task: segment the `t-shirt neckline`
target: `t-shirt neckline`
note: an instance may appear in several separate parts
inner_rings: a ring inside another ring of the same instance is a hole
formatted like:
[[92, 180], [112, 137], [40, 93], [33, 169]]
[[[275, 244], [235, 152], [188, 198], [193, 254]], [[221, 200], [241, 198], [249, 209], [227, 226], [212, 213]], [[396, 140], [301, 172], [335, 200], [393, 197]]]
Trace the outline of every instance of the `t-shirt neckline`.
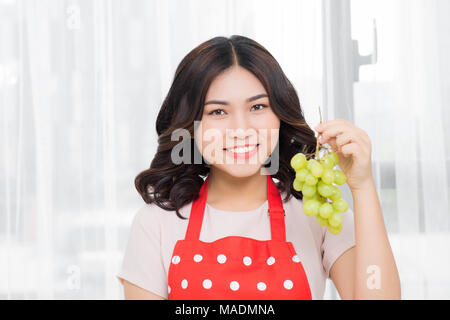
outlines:
[[262, 205], [255, 209], [246, 211], [230, 211], [226, 210], [218, 209], [212, 206], [206, 202], [206, 206], [209, 207], [209, 211], [213, 213], [230, 214], [247, 214], [258, 213], [260, 212], [268, 206], [268, 200], [266, 200]]

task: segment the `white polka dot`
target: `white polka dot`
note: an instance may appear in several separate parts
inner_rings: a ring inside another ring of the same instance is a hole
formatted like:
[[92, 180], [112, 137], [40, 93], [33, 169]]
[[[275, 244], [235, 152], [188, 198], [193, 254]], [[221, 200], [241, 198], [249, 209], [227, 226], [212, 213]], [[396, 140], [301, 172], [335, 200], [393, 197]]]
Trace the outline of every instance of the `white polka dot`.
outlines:
[[224, 254], [221, 254], [217, 256], [217, 261], [222, 264], [225, 263], [227, 258], [226, 257]]
[[258, 290], [263, 291], [266, 289], [266, 284], [263, 282], [259, 282], [257, 285]]
[[209, 279], [205, 279], [203, 282], [203, 287], [206, 289], [210, 289], [212, 285], [212, 281]]
[[181, 285], [183, 289], [186, 289], [188, 285], [188, 282], [185, 278], [183, 281], [182, 279]]
[[243, 258], [243, 263], [247, 266], [251, 265], [252, 261], [253, 260], [249, 257], [247, 256]]
[[289, 290], [292, 289], [293, 285], [293, 282], [290, 280], [285, 280], [284, 283], [284, 287]]
[[174, 264], [178, 264], [180, 261], [180, 257], [178, 256], [174, 256], [172, 259], [172, 263]]
[[168, 292], [170, 295], [171, 290], [170, 286], [168, 286]]
[[298, 263], [300, 262], [300, 257], [298, 255], [294, 255], [292, 258], [293, 262]]
[[231, 290], [235, 291], [239, 289], [239, 283], [236, 281], [232, 281], [230, 284], [230, 286]]
[[193, 259], [194, 259], [195, 262], [200, 262], [203, 258], [200, 254], [196, 254]]
[[271, 256], [271, 258], [270, 256], [267, 260], [267, 264], [270, 265], [274, 264], [275, 262], [275, 258]]

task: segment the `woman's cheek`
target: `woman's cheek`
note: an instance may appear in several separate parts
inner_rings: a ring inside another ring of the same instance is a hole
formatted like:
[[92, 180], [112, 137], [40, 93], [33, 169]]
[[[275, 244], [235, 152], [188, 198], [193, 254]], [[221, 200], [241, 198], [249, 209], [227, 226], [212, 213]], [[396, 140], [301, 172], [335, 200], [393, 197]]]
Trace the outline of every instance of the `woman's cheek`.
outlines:
[[267, 152], [268, 150], [267, 156], [270, 156], [272, 154], [276, 147], [279, 139], [280, 121], [278, 117], [274, 114], [272, 112], [265, 123], [265, 129], [267, 132], [265, 139], [267, 146]]
[[202, 123], [202, 130], [200, 130], [196, 137], [196, 141], [201, 141], [201, 149], [197, 142], [198, 149], [200, 150], [204, 158], [210, 163], [214, 164], [221, 163], [224, 154], [222, 145], [223, 135], [220, 129], [210, 126], [206, 123]]

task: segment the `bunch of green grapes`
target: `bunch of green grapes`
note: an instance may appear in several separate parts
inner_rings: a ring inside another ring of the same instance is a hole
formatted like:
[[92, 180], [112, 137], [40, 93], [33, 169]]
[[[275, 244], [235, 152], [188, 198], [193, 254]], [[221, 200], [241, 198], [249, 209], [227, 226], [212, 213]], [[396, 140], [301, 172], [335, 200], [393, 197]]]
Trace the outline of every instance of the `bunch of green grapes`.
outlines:
[[308, 160], [304, 154], [300, 153], [296, 154], [291, 160], [291, 166], [296, 172], [296, 177], [292, 185], [296, 191], [302, 192], [303, 196], [303, 210], [306, 215], [312, 217], [316, 217], [318, 223], [322, 226], [326, 226], [330, 232], [335, 235], [339, 234], [342, 230], [342, 214], [348, 210], [348, 203], [342, 197], [342, 193], [338, 186], [344, 185], [347, 179], [344, 173], [337, 169], [333, 169], [339, 164], [339, 156], [334, 152], [329, 152], [320, 159], [312, 159]]

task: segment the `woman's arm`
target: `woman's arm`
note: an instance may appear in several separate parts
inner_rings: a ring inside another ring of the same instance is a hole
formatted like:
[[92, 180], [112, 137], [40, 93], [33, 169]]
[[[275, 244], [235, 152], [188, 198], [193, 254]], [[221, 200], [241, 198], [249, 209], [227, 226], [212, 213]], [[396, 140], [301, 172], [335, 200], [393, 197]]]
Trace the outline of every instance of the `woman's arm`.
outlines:
[[336, 260], [330, 270], [330, 277], [335, 285], [342, 299], [401, 299], [400, 279], [387, 234], [375, 186], [372, 180], [369, 184], [360, 190], [355, 190], [352, 192], [353, 196], [355, 227], [355, 238], [356, 246], [348, 250]]
[[335, 120], [324, 123], [315, 129], [322, 134], [321, 143], [329, 143], [333, 150], [338, 153], [340, 160], [339, 166], [347, 176], [347, 182], [352, 193], [354, 208], [355, 247], [348, 250], [336, 260], [330, 270], [330, 277], [333, 281], [342, 299], [401, 299], [400, 279], [385, 227], [381, 207], [372, 174], [371, 161], [371, 141], [364, 131], [345, 120]]
[[356, 244], [355, 251], [355, 276], [354, 291], [355, 299], [401, 299], [400, 281], [398, 272], [385, 227], [381, 208], [373, 178], [359, 190], [352, 190], [355, 215], [355, 240]]
[[166, 300], [166, 299], [147, 290], [141, 288], [126, 280], [123, 280], [124, 291], [124, 295], [126, 300]]

